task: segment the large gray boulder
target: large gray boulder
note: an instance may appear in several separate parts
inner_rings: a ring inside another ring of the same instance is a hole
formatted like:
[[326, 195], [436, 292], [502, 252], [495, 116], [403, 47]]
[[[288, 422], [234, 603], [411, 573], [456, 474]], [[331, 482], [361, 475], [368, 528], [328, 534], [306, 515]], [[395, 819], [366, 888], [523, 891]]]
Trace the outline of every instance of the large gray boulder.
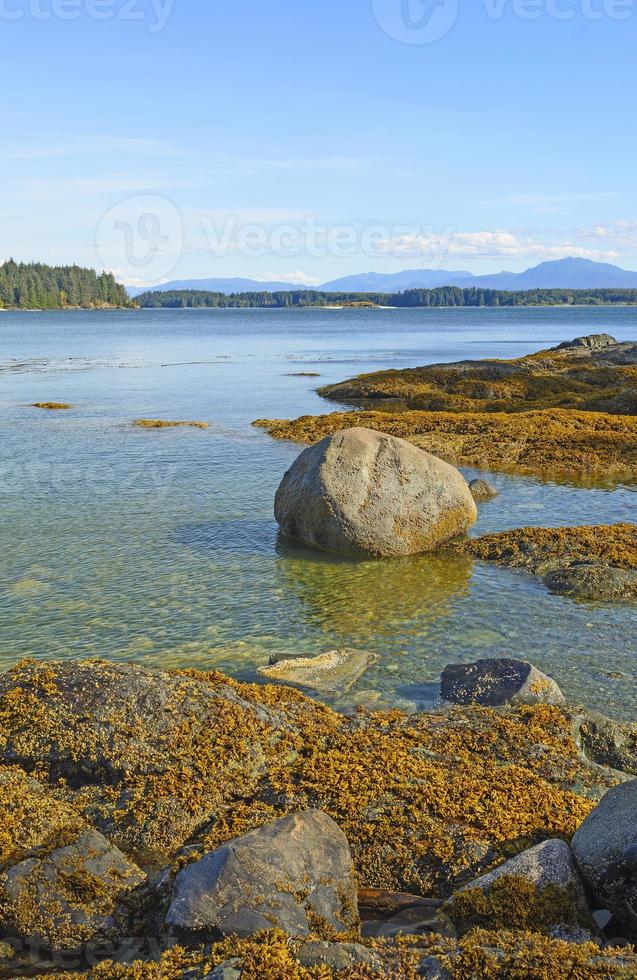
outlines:
[[145, 881], [146, 875], [95, 830], [85, 830], [67, 844], [42, 857], [30, 857], [6, 869], [0, 876], [0, 901], [3, 931], [55, 951], [76, 951], [89, 944], [112, 940], [126, 933], [127, 914], [124, 905], [125, 897]]
[[353, 557], [397, 557], [430, 551], [456, 535], [466, 532], [478, 518], [476, 506], [464, 477], [454, 467], [401, 439], [366, 428], [358, 427], [338, 432], [304, 451], [285, 475], [276, 495], [275, 515], [282, 532], [312, 548]]
[[556, 682], [529, 663], [507, 658], [490, 658], [467, 664], [450, 664], [444, 669], [441, 679], [441, 697], [450, 702], [465, 705], [473, 703], [493, 707], [511, 703], [535, 704], [542, 703], [560, 705], [565, 703], [565, 698]]
[[632, 780], [616, 787], [609, 791], [580, 827], [572, 839], [572, 847], [579, 869], [601, 908], [606, 908], [628, 927], [631, 939], [637, 937], [637, 780]]
[[329, 816], [319, 810], [310, 810], [289, 816], [231, 841], [180, 872], [175, 881], [172, 901], [165, 921], [178, 933], [208, 938], [232, 934], [246, 937], [262, 930], [278, 928], [294, 937], [304, 938], [316, 932], [329, 934], [351, 930], [358, 924], [357, 887], [349, 846], [343, 833]]

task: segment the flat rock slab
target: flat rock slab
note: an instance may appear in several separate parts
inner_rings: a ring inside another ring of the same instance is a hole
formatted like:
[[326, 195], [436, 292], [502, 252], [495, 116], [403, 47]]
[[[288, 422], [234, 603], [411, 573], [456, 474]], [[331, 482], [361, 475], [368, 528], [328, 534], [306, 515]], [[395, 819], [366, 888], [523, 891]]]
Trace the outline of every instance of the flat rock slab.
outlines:
[[556, 705], [565, 704], [565, 699], [556, 682], [529, 663], [507, 658], [481, 660], [473, 663], [448, 665], [443, 671], [441, 681], [441, 696], [444, 700], [463, 705], [474, 703], [494, 707], [510, 703], [544, 703]]
[[310, 658], [289, 658], [278, 660], [266, 667], [257, 669], [259, 674], [277, 683], [286, 683], [296, 685], [326, 694], [336, 694], [348, 691], [363, 674], [369, 666], [377, 660], [377, 656], [372, 653], [347, 649], [340, 649]]
[[358, 925], [357, 887], [350, 850], [344, 834], [330, 817], [318, 810], [310, 810], [289, 816], [232, 841], [182, 870], [175, 880], [173, 896], [166, 921], [177, 933], [210, 937], [235, 934], [244, 937], [263, 930], [280, 929], [294, 937], [304, 938], [316, 933], [349, 931]]

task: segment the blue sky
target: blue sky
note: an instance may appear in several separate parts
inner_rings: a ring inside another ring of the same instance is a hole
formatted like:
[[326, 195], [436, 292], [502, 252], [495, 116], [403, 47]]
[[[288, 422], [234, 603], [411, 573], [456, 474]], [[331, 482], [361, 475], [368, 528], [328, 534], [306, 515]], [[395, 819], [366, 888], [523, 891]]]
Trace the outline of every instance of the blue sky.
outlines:
[[635, 52], [637, 37], [637, 0], [269, 0], [0, 0], [0, 70], [3, 85], [0, 199], [0, 256], [110, 267], [128, 282], [143, 284], [174, 278], [233, 275], [317, 282], [358, 271], [437, 267], [483, 272], [521, 268], [572, 253], [637, 269], [637, 195], [635, 189]]

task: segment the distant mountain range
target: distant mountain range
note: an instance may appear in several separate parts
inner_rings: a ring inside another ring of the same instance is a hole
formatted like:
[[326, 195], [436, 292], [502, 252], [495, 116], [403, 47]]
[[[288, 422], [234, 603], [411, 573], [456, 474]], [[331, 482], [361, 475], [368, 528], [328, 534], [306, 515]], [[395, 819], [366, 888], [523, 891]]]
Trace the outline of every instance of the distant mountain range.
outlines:
[[[393, 274], [369, 273], [348, 276], [313, 287], [302, 284], [272, 281], [264, 282], [243, 278], [212, 278], [196, 280], [177, 280], [153, 287], [153, 291], [202, 290], [224, 293], [257, 292], [273, 292], [313, 288], [326, 292], [372, 292], [389, 294], [415, 288], [434, 288], [447, 285], [468, 288], [473, 287], [512, 291], [538, 289], [637, 288], [637, 271], [624, 270], [617, 266], [579, 258], [567, 258], [560, 260], [542, 263], [521, 273], [503, 272], [489, 275], [477, 276], [465, 271], [433, 270], [407, 270]], [[148, 290], [132, 287], [128, 293], [134, 297]]]

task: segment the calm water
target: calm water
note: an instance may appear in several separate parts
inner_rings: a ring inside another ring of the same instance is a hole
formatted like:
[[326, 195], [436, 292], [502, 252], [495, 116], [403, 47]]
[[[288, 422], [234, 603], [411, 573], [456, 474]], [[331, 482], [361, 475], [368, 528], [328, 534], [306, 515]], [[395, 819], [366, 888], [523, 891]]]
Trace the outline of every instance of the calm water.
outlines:
[[[0, 477], [0, 668], [26, 656], [131, 658], [147, 664], [217, 668], [249, 680], [274, 650], [314, 654], [342, 645], [373, 649], [380, 658], [352, 692], [350, 701], [430, 705], [442, 666], [451, 661], [501, 654], [528, 657], [555, 676], [568, 694], [621, 716], [633, 716], [637, 698], [637, 609], [580, 602], [549, 596], [541, 583], [525, 575], [464, 561], [426, 557], [393, 562], [344, 563], [278, 541], [271, 505], [279, 479], [300, 448], [275, 441], [250, 425], [257, 417], [288, 417], [334, 410], [312, 388], [365, 371], [471, 357], [520, 355], [583, 333], [608, 331], [620, 339], [637, 338], [637, 309], [555, 310], [327, 311], [161, 311], [0, 314], [0, 420], [3, 450]], [[476, 533], [519, 526], [637, 521], [635, 487], [589, 488], [495, 475], [502, 497], [481, 507]], [[210, 421], [209, 430], [136, 431], [128, 423], [141, 416]], [[45, 413], [26, 406], [44, 400], [70, 401], [76, 406], [71, 412]], [[321, 379], [291, 376], [297, 371], [318, 371]]]

